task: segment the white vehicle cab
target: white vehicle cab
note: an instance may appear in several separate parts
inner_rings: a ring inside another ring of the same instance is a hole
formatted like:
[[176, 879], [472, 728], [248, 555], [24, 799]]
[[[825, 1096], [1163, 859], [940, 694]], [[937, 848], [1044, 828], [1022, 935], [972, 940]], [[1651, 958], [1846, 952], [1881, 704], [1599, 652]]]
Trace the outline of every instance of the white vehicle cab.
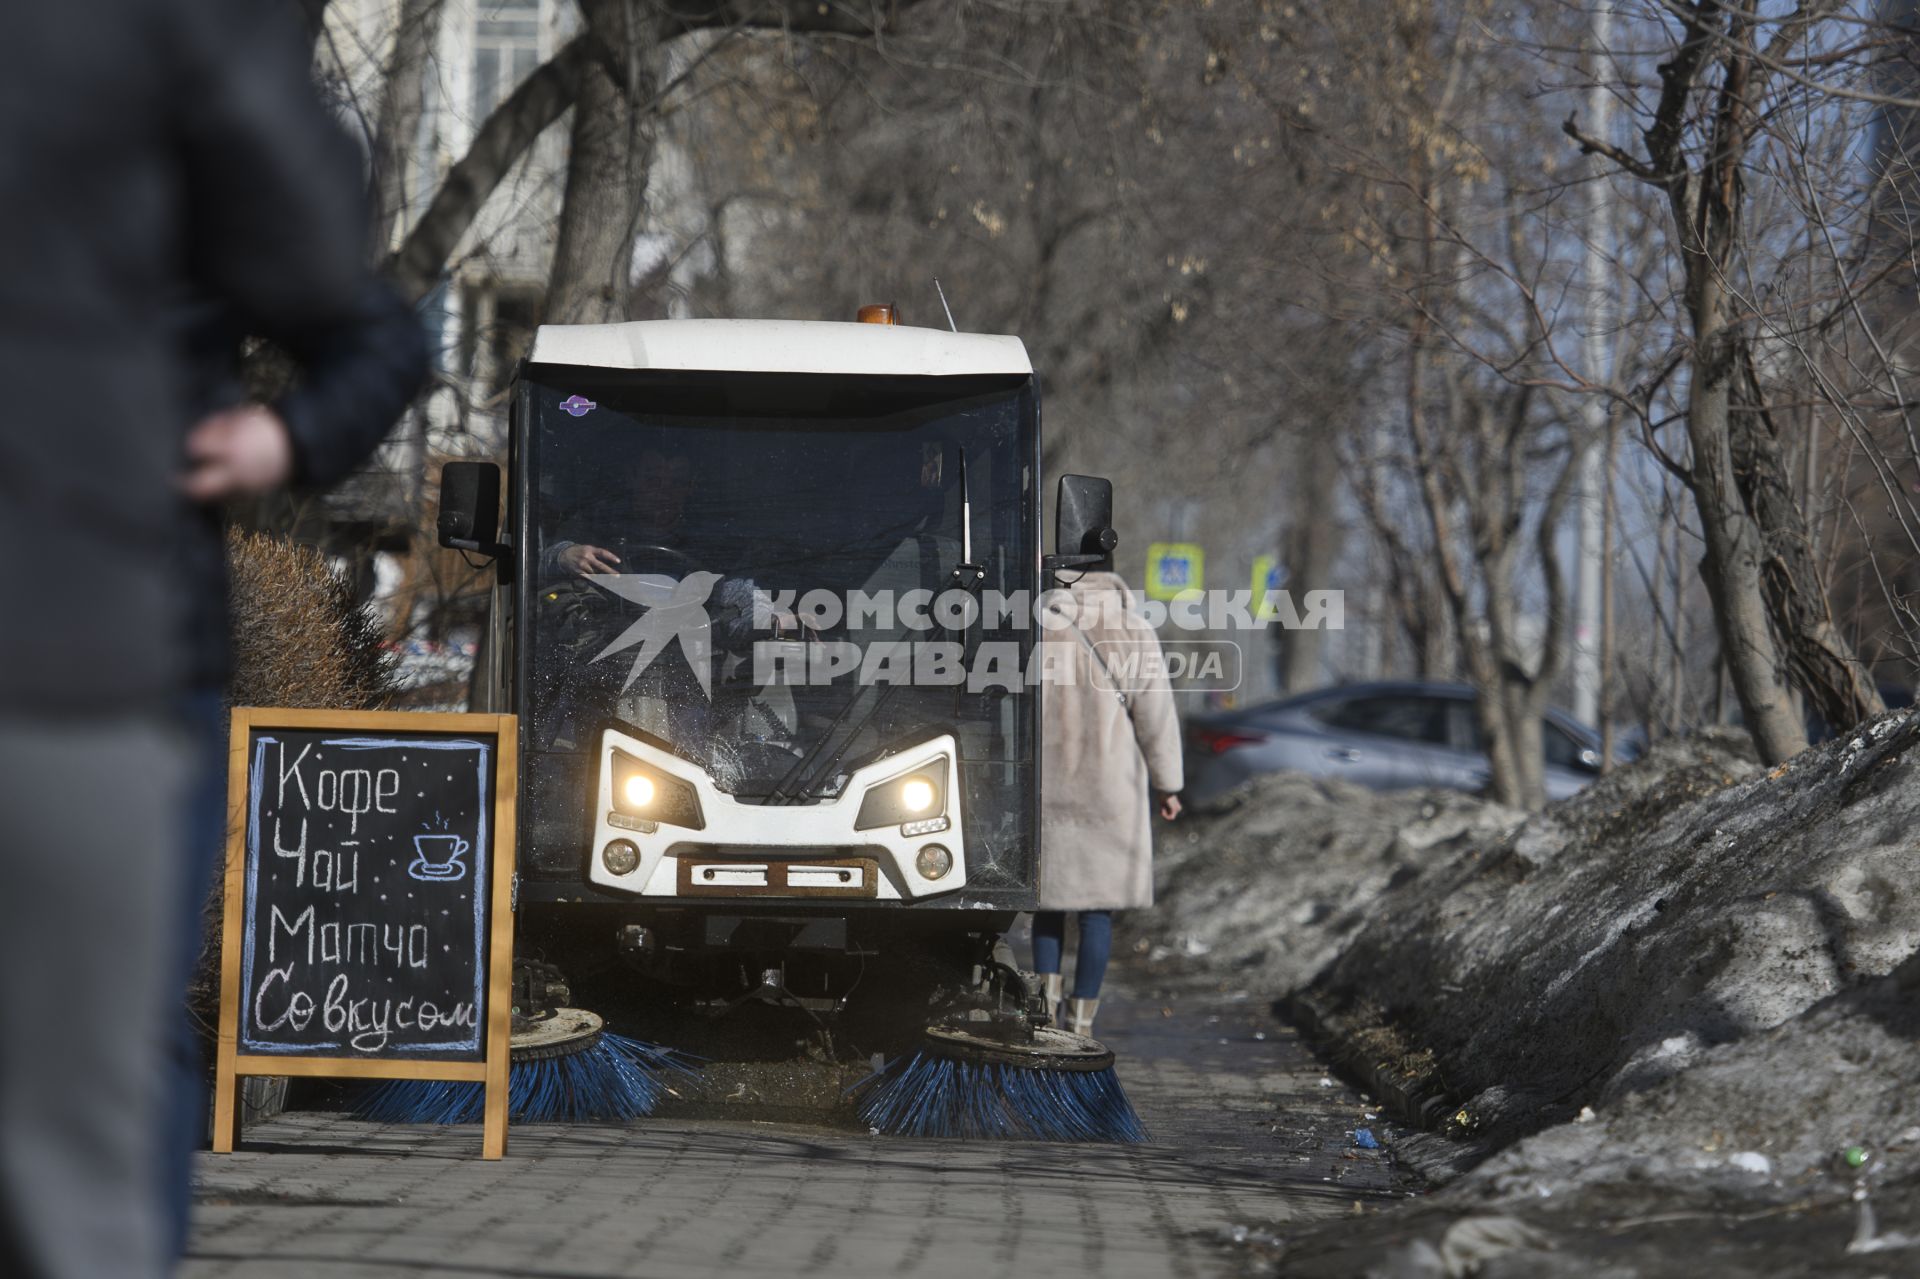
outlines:
[[1038, 393], [1021, 340], [880, 323], [702, 320], [540, 328], [514, 388], [508, 464], [448, 463], [442, 476], [442, 543], [492, 557], [500, 572], [473, 688], [473, 708], [518, 714], [522, 784], [517, 845], [521, 938], [563, 965], [619, 945], [644, 977], [712, 1009], [759, 997], [838, 1011], [862, 982], [899, 994], [905, 981], [989, 1008], [1016, 1037], [1031, 1011], [998, 937], [1036, 899], [1040, 696], [1021, 676], [1037, 639], [1029, 613], [977, 606], [986, 600], [1037, 600], [1052, 567], [1101, 563], [1112, 547], [1110, 486], [1081, 476], [1062, 480], [1062, 557], [1041, 555]]

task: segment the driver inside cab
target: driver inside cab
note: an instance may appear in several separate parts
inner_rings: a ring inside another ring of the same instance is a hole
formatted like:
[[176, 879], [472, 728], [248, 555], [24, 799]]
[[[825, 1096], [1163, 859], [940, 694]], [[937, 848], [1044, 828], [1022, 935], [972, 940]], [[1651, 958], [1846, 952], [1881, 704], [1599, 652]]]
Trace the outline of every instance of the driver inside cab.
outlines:
[[[717, 718], [739, 711], [723, 684], [726, 674], [746, 667], [755, 636], [756, 583], [735, 565], [711, 564], [712, 544], [697, 541], [699, 488], [692, 458], [684, 452], [651, 446], [609, 460], [585, 498], [559, 519], [539, 559], [542, 588], [562, 619], [555, 637], [567, 667], [566, 690], [554, 701], [554, 741], [573, 741], [606, 716], [652, 733], [709, 767], [716, 745]], [[690, 579], [708, 647], [691, 649], [669, 636], [657, 647], [649, 641], [632, 642], [635, 620], [684, 597], [677, 585]], [[795, 625], [791, 613], [775, 613], [771, 620], [776, 635]], [[688, 664], [695, 661], [710, 663], [703, 679]], [[768, 736], [781, 726], [758, 726], [756, 736]], [[708, 492], [708, 507], [724, 496]]]
[[573, 512], [568, 532], [575, 535], [551, 542], [542, 556], [542, 574], [548, 577], [672, 570], [674, 564], [638, 565], [628, 570], [617, 552], [588, 539], [664, 547], [683, 560], [685, 555], [675, 545], [690, 490], [691, 463], [685, 455], [649, 448], [610, 468], [607, 485], [595, 497]]

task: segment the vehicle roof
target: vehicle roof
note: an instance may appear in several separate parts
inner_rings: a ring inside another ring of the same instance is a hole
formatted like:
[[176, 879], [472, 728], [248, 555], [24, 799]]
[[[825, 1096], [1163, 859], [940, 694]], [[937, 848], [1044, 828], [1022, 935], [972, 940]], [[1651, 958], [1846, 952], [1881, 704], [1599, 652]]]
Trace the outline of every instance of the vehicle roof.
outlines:
[[1281, 699], [1267, 705], [1272, 706], [1298, 703], [1302, 704], [1331, 697], [1350, 698], [1361, 696], [1432, 696], [1465, 699], [1472, 699], [1476, 693], [1471, 685], [1462, 682], [1407, 680], [1387, 680], [1337, 684], [1310, 690]]
[[[1305, 707], [1323, 701], [1375, 696], [1423, 696], [1470, 700], [1477, 696], [1471, 684], [1444, 681], [1398, 680], [1348, 683], [1328, 686], [1223, 713], [1219, 718], [1242, 718]], [[1582, 723], [1561, 707], [1549, 706], [1542, 711], [1545, 716], [1584, 735], [1598, 737], [1593, 728]]]
[[1030, 375], [1033, 369], [1022, 341], [1015, 336], [952, 332], [909, 326], [810, 321], [723, 319], [688, 319], [593, 325], [543, 325], [537, 330], [528, 359], [530, 363], [632, 370], [717, 371], [925, 376]]

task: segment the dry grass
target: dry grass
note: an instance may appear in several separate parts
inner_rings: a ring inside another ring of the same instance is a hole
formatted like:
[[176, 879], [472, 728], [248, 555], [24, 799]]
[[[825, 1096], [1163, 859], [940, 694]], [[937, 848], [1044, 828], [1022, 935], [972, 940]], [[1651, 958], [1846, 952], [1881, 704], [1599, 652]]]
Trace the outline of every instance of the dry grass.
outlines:
[[[371, 612], [355, 604], [351, 584], [331, 571], [324, 557], [316, 550], [271, 535], [234, 530], [228, 539], [234, 672], [229, 699], [235, 705], [311, 708], [380, 709], [393, 698], [393, 655], [382, 647], [383, 635]], [[210, 1039], [214, 1030], [218, 998], [222, 883], [217, 877], [203, 916], [205, 932], [201, 960], [189, 993], [189, 1006]]]
[[355, 605], [350, 583], [332, 573], [319, 551], [268, 535], [235, 531], [229, 535], [228, 548], [232, 587], [232, 633], [235, 668], [231, 696], [234, 705], [371, 709], [385, 705], [393, 693], [392, 655], [382, 649], [380, 627], [368, 611]]

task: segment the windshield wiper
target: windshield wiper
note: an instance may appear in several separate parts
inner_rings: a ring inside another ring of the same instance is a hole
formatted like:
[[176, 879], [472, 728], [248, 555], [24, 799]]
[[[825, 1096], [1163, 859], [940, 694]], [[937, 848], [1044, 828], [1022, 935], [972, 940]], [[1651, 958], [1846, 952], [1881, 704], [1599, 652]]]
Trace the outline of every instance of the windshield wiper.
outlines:
[[959, 484], [961, 503], [961, 562], [956, 565], [951, 578], [951, 585], [970, 592], [976, 592], [984, 580], [985, 568], [974, 561], [972, 539], [972, 514], [966, 449], [961, 448], [959, 460]]

